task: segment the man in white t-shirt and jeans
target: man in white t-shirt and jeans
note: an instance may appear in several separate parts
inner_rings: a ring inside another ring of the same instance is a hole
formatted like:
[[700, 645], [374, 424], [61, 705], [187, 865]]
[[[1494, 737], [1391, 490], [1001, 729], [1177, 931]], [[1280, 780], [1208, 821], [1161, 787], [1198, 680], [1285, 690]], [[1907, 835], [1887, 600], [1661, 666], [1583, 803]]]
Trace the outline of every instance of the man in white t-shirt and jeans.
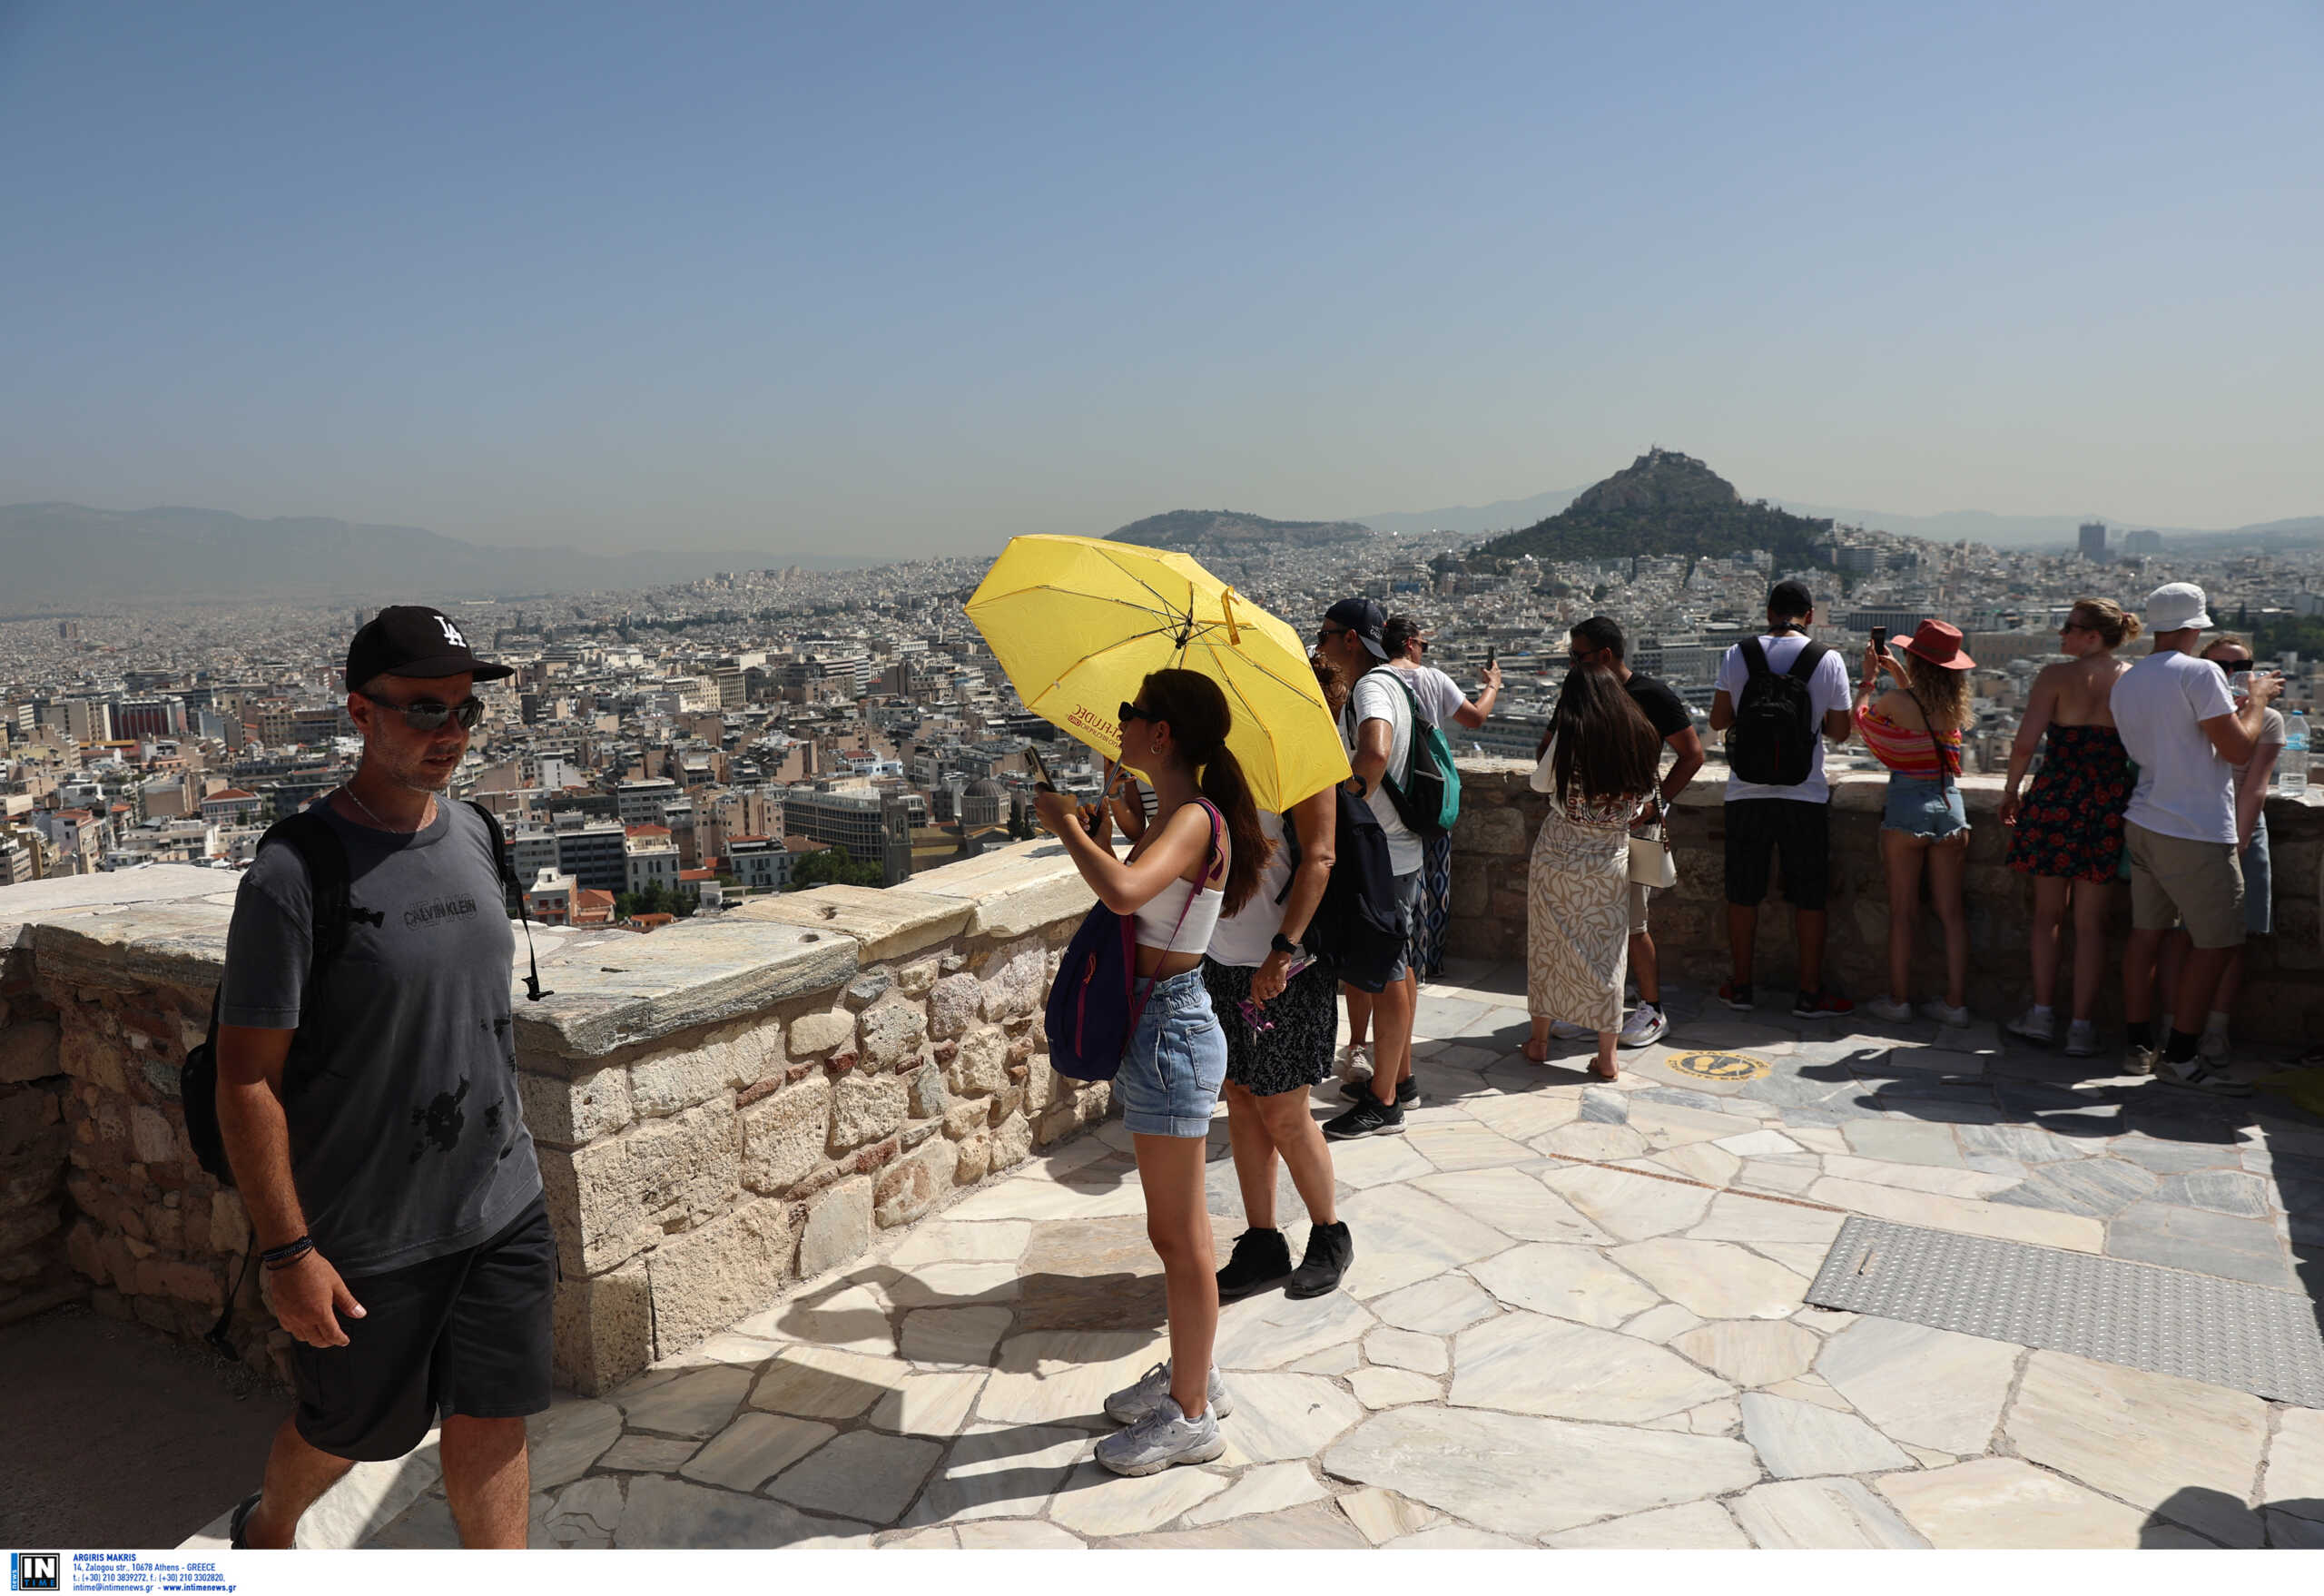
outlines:
[[[2116, 681], [2110, 704], [2124, 749], [2138, 766], [2137, 783], [2124, 818], [2132, 884], [2132, 930], [2125, 954], [2126, 1072], [2223, 1096], [2248, 1097], [2252, 1090], [2200, 1052], [2200, 1033], [2175, 1029], [2187, 1019], [2201, 1024], [2233, 950], [2245, 941], [2244, 885], [2237, 854], [2233, 777], [2259, 745], [2268, 705], [2282, 691], [2281, 675], [2253, 673], [2240, 710], [2220, 669], [2194, 654], [2202, 632], [2212, 625], [2201, 587], [2173, 582], [2150, 593], [2144, 611], [2153, 651]], [[2173, 1002], [2174, 1028], [2166, 1039], [2154, 1037], [2153, 978], [2162, 942], [2175, 922], [2183, 922], [2191, 945]]]
[[[1415, 731], [1411, 698], [1400, 675], [1387, 666], [1384, 608], [1373, 600], [1354, 596], [1332, 605], [1316, 634], [1319, 654], [1338, 666], [1354, 686], [1340, 725], [1353, 771], [1350, 790], [1366, 798], [1384, 833], [1407, 948], [1418, 904], [1423, 857], [1422, 841], [1403, 823], [1385, 786], [1386, 777], [1405, 772]], [[1373, 1003], [1374, 1060], [1370, 1093], [1324, 1128], [1327, 1138], [1344, 1139], [1403, 1131], [1403, 1108], [1418, 1098], [1412, 1079], [1411, 1049], [1417, 987], [1406, 957], [1400, 957]]]

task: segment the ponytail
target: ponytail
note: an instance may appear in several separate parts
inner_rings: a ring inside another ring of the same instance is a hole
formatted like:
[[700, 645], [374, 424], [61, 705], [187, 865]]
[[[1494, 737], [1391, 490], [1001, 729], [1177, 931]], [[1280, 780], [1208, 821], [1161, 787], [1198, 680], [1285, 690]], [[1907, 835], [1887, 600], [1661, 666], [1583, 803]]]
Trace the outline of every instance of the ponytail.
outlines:
[[[1199, 673], [1174, 667], [1148, 674], [1141, 684], [1140, 695], [1157, 720], [1168, 724], [1176, 738], [1173, 759], [1197, 774], [1197, 790], [1219, 813], [1231, 844], [1229, 869], [1223, 886], [1224, 911], [1231, 916], [1249, 900], [1273, 850], [1260, 827], [1257, 810], [1239, 762], [1225, 743], [1232, 724], [1232, 710], [1219, 685]], [[1206, 855], [1206, 881], [1210, 862]]]
[[1199, 783], [1201, 794], [1220, 811], [1232, 843], [1228, 872], [1224, 886], [1223, 913], [1230, 916], [1239, 911], [1255, 892], [1274, 846], [1261, 829], [1256, 806], [1236, 756], [1222, 744], [1202, 767]]

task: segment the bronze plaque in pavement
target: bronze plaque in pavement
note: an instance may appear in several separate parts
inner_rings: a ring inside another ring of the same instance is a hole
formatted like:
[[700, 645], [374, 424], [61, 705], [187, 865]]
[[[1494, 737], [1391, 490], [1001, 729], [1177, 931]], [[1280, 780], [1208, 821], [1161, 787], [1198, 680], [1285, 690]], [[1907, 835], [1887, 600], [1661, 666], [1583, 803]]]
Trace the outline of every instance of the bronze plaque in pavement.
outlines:
[[1770, 1066], [1767, 1060], [1746, 1053], [1722, 1050], [1698, 1050], [1671, 1056], [1665, 1060], [1668, 1067], [1681, 1073], [1701, 1079], [1726, 1081], [1743, 1081], [1758, 1079], [1769, 1073]]

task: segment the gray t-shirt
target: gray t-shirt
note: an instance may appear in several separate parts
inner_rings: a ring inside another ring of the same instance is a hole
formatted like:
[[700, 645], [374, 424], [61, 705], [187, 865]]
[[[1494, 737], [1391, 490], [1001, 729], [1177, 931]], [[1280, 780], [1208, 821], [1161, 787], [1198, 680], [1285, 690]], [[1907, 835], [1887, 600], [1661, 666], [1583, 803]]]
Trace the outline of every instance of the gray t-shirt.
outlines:
[[383, 832], [345, 820], [323, 799], [317, 804], [348, 849], [351, 919], [343, 950], [320, 980], [310, 1014], [300, 1011], [310, 952], [310, 892], [303, 860], [290, 845], [264, 848], [240, 882], [219, 1009], [221, 1024], [298, 1030], [285, 1067], [283, 1090], [294, 1182], [316, 1246], [343, 1276], [376, 1275], [477, 1246], [513, 1221], [543, 1192], [533, 1145], [521, 1114], [515, 1077], [511, 991], [514, 941], [484, 821], [468, 804], [438, 798], [435, 821], [413, 835]]

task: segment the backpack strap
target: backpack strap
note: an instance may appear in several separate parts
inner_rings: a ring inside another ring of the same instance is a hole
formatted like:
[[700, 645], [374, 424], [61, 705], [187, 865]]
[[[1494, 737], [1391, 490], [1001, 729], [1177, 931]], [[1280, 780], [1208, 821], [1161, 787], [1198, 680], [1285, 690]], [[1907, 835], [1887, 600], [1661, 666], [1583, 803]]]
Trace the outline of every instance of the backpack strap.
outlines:
[[1803, 684], [1811, 682], [1816, 670], [1822, 659], [1829, 651], [1825, 645], [1812, 639], [1805, 639], [1801, 649], [1785, 673]]
[[1741, 640], [1738, 647], [1747, 668], [1748, 676], [1754, 677], [1768, 674], [1770, 670], [1764, 648], [1756, 635]]
[[542, 989], [530, 928], [528, 906], [523, 883], [516, 879], [511, 852], [497, 816], [479, 801], [471, 799], [467, 802], [484, 823], [492, 847], [496, 877], [506, 893], [514, 895], [526, 940], [528, 958], [527, 1000], [538, 1001], [555, 993]]
[[281, 841], [292, 846], [300, 857], [309, 881], [310, 907], [310, 949], [306, 989], [301, 1004], [302, 1018], [320, 979], [345, 947], [352, 912], [350, 872], [345, 846], [320, 810], [309, 807], [277, 822], [261, 840], [261, 851], [269, 842]]

